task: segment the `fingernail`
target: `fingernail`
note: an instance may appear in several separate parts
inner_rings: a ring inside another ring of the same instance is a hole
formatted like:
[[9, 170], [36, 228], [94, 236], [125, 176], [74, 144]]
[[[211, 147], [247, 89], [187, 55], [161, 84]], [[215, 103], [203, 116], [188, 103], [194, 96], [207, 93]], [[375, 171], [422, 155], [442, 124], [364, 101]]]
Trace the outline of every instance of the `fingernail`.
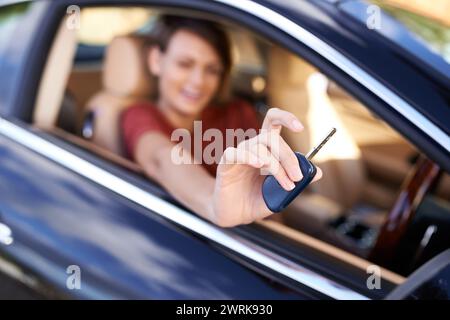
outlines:
[[287, 186], [289, 191], [294, 189], [295, 188], [295, 184], [293, 182], [289, 181], [290, 182], [286, 182], [286, 186]]
[[300, 168], [297, 166], [294, 170], [294, 178], [293, 180], [297, 182], [301, 180], [303, 176], [302, 175]]
[[302, 130], [304, 128], [302, 124], [297, 120], [293, 120], [293, 122], [292, 123], [294, 128], [298, 130]]

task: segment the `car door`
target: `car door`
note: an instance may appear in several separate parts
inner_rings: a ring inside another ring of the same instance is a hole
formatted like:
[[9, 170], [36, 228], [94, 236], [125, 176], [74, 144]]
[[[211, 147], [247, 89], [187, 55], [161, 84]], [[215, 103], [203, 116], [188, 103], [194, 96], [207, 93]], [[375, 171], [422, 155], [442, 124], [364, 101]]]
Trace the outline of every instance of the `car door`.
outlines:
[[[0, 244], [1, 254], [24, 271], [32, 284], [41, 284], [60, 297], [93, 298], [219, 299], [240, 298], [254, 299], [333, 298], [365, 299], [365, 296], [311, 269], [288, 260], [282, 256], [246, 239], [233, 231], [220, 229], [204, 221], [167, 199], [167, 195], [147, 181], [120, 167], [98, 158], [76, 146], [29, 124], [30, 108], [33, 104], [46, 55], [51, 45], [59, 20], [69, 3], [40, 1], [35, 5], [40, 9], [36, 19], [34, 38], [30, 36], [24, 46], [22, 59], [16, 60], [17, 79], [11, 87], [2, 91], [2, 117], [0, 121], [0, 207], [2, 227], [9, 229], [11, 242]], [[171, 1], [173, 5], [184, 6], [186, 2]], [[209, 7], [204, 2], [193, 2], [192, 8], [200, 4]], [[6, 79], [8, 69], [2, 69], [2, 77]], [[6, 47], [8, 54], [13, 55], [13, 49]], [[234, 14], [229, 7], [228, 14]]]
[[[44, 157], [11, 139], [15, 132], [27, 133], [2, 119], [2, 128], [9, 126], [9, 138], [1, 137], [1, 173], [2, 177], [1, 200], [2, 223], [11, 229], [13, 243], [2, 248], [6, 254], [67, 294], [83, 298], [210, 298], [291, 297], [291, 293], [284, 294], [277, 291], [254, 274], [228, 258], [188, 232], [162, 219], [151, 212]], [[87, 171], [96, 170], [98, 179], [113, 179], [108, 183], [117, 184], [124, 183], [80, 161], [76, 166], [84, 166]], [[75, 269], [79, 270], [81, 288], [72, 288], [68, 282]], [[42, 151], [48, 142], [28, 136]], [[122, 185], [131, 192], [140, 193], [139, 189], [132, 190], [132, 186]], [[147, 200], [158, 202], [156, 197]], [[53, 150], [64, 154], [63, 150]], [[172, 210], [168, 204], [166, 210]]]

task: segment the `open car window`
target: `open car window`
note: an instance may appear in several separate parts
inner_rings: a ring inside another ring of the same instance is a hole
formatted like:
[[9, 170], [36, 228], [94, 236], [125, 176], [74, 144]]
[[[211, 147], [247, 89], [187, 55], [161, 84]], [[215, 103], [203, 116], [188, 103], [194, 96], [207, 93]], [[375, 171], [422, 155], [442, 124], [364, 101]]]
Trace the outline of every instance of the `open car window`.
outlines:
[[[344, 261], [363, 271], [372, 264], [371, 253], [376, 244], [386, 218], [395, 205], [407, 178], [423, 156], [418, 150], [365, 106], [308, 62], [297, 55], [253, 32], [228, 22], [227, 27], [233, 42], [236, 63], [232, 79], [232, 91], [250, 102], [263, 117], [267, 105], [281, 108], [293, 113], [304, 123], [306, 130], [299, 134], [283, 133], [285, 139], [293, 150], [305, 153], [319, 141], [330, 127], [336, 127], [339, 133], [336, 138], [318, 154], [315, 163], [324, 171], [324, 178], [301, 195], [301, 199], [283, 212], [268, 219], [247, 227], [237, 228], [236, 232], [251, 237], [256, 241], [270, 246], [264, 236], [269, 235], [290, 243], [284, 253], [294, 259], [301, 259], [298, 253], [309, 249]], [[93, 8], [83, 12], [82, 26], [75, 35], [77, 51], [71, 53], [66, 85], [56, 115], [56, 128], [49, 126], [39, 117], [34, 117], [34, 124], [74, 145], [129, 171], [142, 182], [145, 178], [142, 169], [106, 144], [97, 140], [93, 125], [94, 117], [99, 117], [107, 125], [102, 127], [106, 136], [114, 133], [113, 129], [117, 124], [117, 114], [94, 114], [90, 108], [92, 99], [98, 98], [105, 90], [104, 78], [106, 53], [93, 58], [94, 64], [86, 65], [78, 61], [80, 46], [108, 47], [116, 37], [125, 37], [149, 29], [159, 10], [131, 8]], [[392, 283], [400, 284], [409, 273], [421, 264], [413, 253], [405, 259], [407, 266], [397, 269], [387, 267], [382, 275]], [[448, 196], [449, 192], [448, 183], [439, 184], [438, 194]], [[116, 27], [106, 28], [100, 17], [113, 21]], [[277, 249], [272, 245], [271, 249], [281, 251], [282, 244]], [[131, 22], [126, 27], [122, 19]], [[448, 174], [441, 179], [448, 181]]]

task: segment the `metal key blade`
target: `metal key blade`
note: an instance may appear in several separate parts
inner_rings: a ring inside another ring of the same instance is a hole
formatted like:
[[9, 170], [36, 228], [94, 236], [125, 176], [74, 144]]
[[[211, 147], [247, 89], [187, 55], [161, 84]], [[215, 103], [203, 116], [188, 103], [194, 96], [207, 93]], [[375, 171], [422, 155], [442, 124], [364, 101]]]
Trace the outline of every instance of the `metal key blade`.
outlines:
[[336, 132], [336, 128], [332, 128], [332, 129], [328, 134], [320, 143], [320, 144], [313, 148], [306, 156], [307, 159], [310, 160], [315, 156], [318, 152], [328, 141]]

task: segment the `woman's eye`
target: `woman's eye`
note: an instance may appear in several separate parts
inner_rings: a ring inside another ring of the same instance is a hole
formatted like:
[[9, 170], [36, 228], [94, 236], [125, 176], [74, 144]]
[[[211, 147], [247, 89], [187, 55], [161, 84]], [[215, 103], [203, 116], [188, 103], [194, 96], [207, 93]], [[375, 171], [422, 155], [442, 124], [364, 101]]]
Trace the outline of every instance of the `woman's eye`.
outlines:
[[222, 72], [221, 68], [215, 67], [208, 67], [207, 70], [208, 73], [212, 75], [220, 76], [222, 73]]
[[177, 63], [179, 67], [184, 68], [189, 68], [193, 65], [192, 64], [190, 61], [186, 61], [182, 60], [183, 61], [178, 61], [178, 63]]

